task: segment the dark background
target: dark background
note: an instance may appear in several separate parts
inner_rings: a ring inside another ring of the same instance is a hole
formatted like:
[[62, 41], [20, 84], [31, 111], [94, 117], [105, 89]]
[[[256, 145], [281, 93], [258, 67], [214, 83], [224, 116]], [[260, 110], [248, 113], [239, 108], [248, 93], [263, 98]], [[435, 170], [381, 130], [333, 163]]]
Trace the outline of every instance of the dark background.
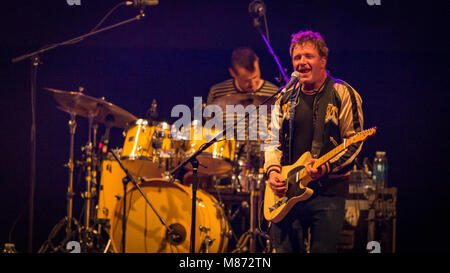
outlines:
[[[369, 6], [366, 0], [338, 1], [279, 1], [266, 1], [268, 25], [272, 46], [289, 75], [292, 71], [288, 50], [291, 34], [300, 30], [310, 29], [322, 33], [330, 49], [328, 68], [333, 76], [348, 81], [362, 96], [366, 128], [378, 126], [377, 135], [366, 142], [359, 158], [369, 157], [372, 161], [376, 150], [386, 150], [389, 163], [389, 186], [398, 188], [398, 211], [397, 252], [433, 252], [446, 250], [449, 188], [447, 156], [448, 146], [448, 42], [448, 3], [424, 1], [381, 1], [381, 6]], [[37, 104], [37, 174], [35, 206], [34, 252], [45, 241], [51, 229], [66, 213], [67, 170], [63, 166], [69, 155], [68, 114], [58, 110], [46, 87], [70, 90], [83, 86], [87, 95], [101, 97], [125, 109], [138, 117], [143, 118], [153, 98], [157, 100], [161, 116], [172, 122], [169, 111], [177, 104], [193, 105], [193, 96], [206, 96], [211, 85], [228, 78], [227, 68], [231, 51], [235, 46], [246, 45], [254, 48], [260, 57], [263, 78], [276, 83], [277, 68], [263, 41], [254, 27], [248, 12], [249, 1], [202, 1], [160, 0], [160, 4], [146, 9], [148, 15], [143, 21], [135, 22], [90, 38], [76, 44], [62, 47], [42, 55], [38, 75]], [[17, 223], [11, 238], [19, 252], [25, 252], [27, 248], [30, 152], [29, 143], [31, 113], [30, 98], [30, 65], [28, 61], [13, 64], [10, 59], [33, 51], [47, 44], [66, 40], [88, 32], [118, 1], [81, 0], [81, 6], [69, 6], [65, 0], [47, 1], [14, 1], [2, 5], [0, 20], [0, 75], [1, 83], [0, 116], [2, 152], [0, 167], [1, 194], [0, 203], [0, 244], [8, 242], [8, 234], [16, 219]], [[79, 117], [75, 147], [77, 159], [81, 156], [80, 147], [87, 142], [87, 120]], [[139, 11], [121, 6], [104, 24], [108, 25], [135, 16]], [[121, 130], [116, 128], [112, 130], [112, 145], [118, 147], [122, 145]], [[84, 183], [75, 181], [76, 191], [84, 190]], [[74, 206], [79, 209], [81, 201], [77, 195]]]

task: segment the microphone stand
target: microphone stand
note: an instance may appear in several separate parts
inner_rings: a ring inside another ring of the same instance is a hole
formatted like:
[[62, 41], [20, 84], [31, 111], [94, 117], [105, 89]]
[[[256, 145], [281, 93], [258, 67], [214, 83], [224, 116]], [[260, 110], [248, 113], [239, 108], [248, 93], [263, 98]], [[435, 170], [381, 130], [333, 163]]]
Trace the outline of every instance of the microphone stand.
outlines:
[[285, 71], [281, 65], [281, 64], [278, 58], [274, 52], [270, 44], [270, 42], [268, 36], [268, 31], [266, 17], [265, 12], [265, 10], [263, 15], [266, 22], [265, 26], [266, 28], [267, 38], [266, 36], [261, 29], [260, 16], [256, 16], [253, 21], [254, 26], [258, 31], [267, 47], [269, 52], [273, 57], [275, 61], [280, 72], [280, 78], [282, 78], [278, 81], [282, 82], [283, 79], [286, 84], [288, 81], [288, 79], [286, 75]]
[[198, 186], [198, 180], [197, 169], [199, 165], [199, 162], [196, 157], [215, 143], [226, 134], [227, 131], [236, 127], [238, 124], [240, 122], [247, 119], [249, 115], [256, 111], [260, 105], [266, 104], [267, 102], [281, 94], [284, 89], [283, 87], [278, 89], [278, 91], [271, 96], [267, 98], [259, 104], [251, 111], [246, 112], [245, 116], [238, 120], [232, 125], [228, 127], [224, 130], [218, 134], [211, 140], [202, 145], [201, 147], [188, 158], [173, 169], [170, 173], [171, 178], [170, 181], [173, 182], [173, 178], [174, 174], [178, 172], [183, 167], [190, 163], [193, 168], [192, 191], [192, 200], [191, 233], [190, 252], [195, 254], [195, 230], [196, 208], [196, 193]]
[[[28, 244], [28, 252], [32, 252], [33, 231], [34, 211], [34, 201], [36, 178], [36, 97], [37, 77], [38, 67], [40, 63], [39, 55], [43, 53], [54, 49], [60, 46], [74, 43], [83, 40], [83, 39], [128, 23], [142, 19], [145, 15], [144, 11], [140, 9], [140, 14], [132, 18], [98, 30], [90, 32], [81, 36], [62, 42], [50, 45], [38, 50], [12, 59], [13, 64], [26, 59], [30, 59], [31, 65], [30, 90], [31, 96], [31, 110], [32, 114], [30, 136], [30, 192], [29, 196], [30, 200], [29, 209]], [[73, 219], [67, 219], [69, 224]], [[67, 230], [68, 235], [71, 230]], [[69, 178], [70, 182], [73, 178]]]

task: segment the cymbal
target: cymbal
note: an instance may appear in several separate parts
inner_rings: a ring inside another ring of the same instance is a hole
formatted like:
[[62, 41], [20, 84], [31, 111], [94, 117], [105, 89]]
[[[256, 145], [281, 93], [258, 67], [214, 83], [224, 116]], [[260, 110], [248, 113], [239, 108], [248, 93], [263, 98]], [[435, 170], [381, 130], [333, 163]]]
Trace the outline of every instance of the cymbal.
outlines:
[[91, 115], [94, 121], [105, 125], [106, 121], [111, 122], [111, 127], [126, 128], [128, 123], [132, 122], [138, 119], [137, 117], [125, 110], [105, 100], [85, 95], [82, 92], [66, 91], [50, 88], [43, 88], [53, 93], [53, 97], [59, 105], [57, 108], [63, 111], [76, 114], [87, 118]]
[[[215, 104], [220, 106], [223, 110], [226, 110], [226, 105], [240, 105], [247, 106], [251, 104], [255, 105], [256, 106], [261, 104], [270, 96], [265, 96], [257, 95], [249, 93], [250, 94], [230, 94], [218, 97], [210, 104]], [[274, 103], [275, 99], [274, 98], [265, 103], [265, 105], [270, 105]]]

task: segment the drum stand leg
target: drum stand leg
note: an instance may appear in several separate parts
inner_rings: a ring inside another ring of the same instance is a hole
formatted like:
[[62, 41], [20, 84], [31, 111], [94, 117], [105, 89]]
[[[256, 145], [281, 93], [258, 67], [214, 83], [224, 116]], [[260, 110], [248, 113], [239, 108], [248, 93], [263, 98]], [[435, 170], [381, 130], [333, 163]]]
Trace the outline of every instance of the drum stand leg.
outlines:
[[[257, 179], [249, 178], [251, 188], [250, 201], [250, 229], [243, 234], [238, 241], [236, 245], [236, 249], [231, 253], [240, 253], [249, 251], [251, 253], [256, 253], [256, 240], [258, 236], [263, 237], [266, 241], [266, 248], [263, 252], [270, 252], [270, 237], [266, 234], [261, 231], [257, 226], [257, 215], [258, 206], [257, 204], [260, 196], [260, 192], [256, 190], [256, 185]], [[247, 247], [247, 243], [249, 243], [249, 247]]]
[[[44, 244], [38, 251], [40, 253], [47, 252], [49, 248], [52, 248], [51, 251], [59, 251], [65, 248], [65, 243], [75, 236], [74, 234], [78, 227], [78, 223], [73, 217], [73, 198], [75, 194], [73, 191], [74, 165], [74, 139], [77, 125], [76, 120], [76, 113], [70, 113], [70, 119], [68, 123], [69, 127], [70, 135], [69, 162], [63, 166], [68, 167], [68, 184], [66, 196], [67, 200], [67, 205], [66, 214], [65, 218], [55, 225], [50, 234], [47, 241]], [[53, 245], [52, 241], [58, 234], [58, 232], [65, 226], [66, 237], [61, 244], [57, 246]], [[77, 227], [74, 230], [72, 225], [73, 221]]]
[[[96, 139], [98, 124], [93, 124], [93, 120], [95, 116], [95, 113], [88, 113], [89, 128], [88, 139], [87, 145], [82, 148], [86, 155], [86, 159], [83, 163], [86, 169], [85, 182], [86, 180], [86, 191], [81, 195], [85, 199], [84, 210], [84, 224], [80, 230], [80, 242], [86, 250], [93, 250], [95, 246], [94, 245], [94, 240], [96, 236], [97, 236], [93, 226], [90, 225], [94, 222], [92, 211], [93, 200], [96, 195], [96, 191], [94, 188], [97, 184], [96, 178], [97, 174], [97, 163], [98, 157], [95, 152], [96, 143]], [[92, 138], [92, 131], [94, 135]]]
[[122, 227], [122, 253], [125, 253], [126, 251], [126, 227], [127, 227], [126, 223], [127, 219], [126, 214], [126, 210], [127, 194], [126, 194], [128, 182], [129, 182], [129, 178], [128, 177], [124, 177], [122, 181], [123, 183], [123, 208]]
[[111, 239], [109, 239], [105, 248], [103, 252], [103, 253], [107, 253], [108, 252], [111, 245]]

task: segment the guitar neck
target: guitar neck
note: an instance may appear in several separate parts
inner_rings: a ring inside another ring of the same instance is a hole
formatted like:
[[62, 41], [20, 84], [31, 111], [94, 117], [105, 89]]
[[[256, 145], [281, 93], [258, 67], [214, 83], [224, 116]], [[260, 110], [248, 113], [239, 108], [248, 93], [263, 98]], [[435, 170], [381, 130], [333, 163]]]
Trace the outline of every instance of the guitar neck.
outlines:
[[[373, 127], [373, 128], [362, 131], [353, 136], [348, 139], [343, 139], [343, 142], [327, 153], [315, 161], [314, 166], [312, 167], [317, 168], [321, 166], [333, 158], [354, 143], [361, 142], [359, 141], [363, 141], [368, 137], [374, 135], [376, 132], [376, 127]], [[305, 169], [301, 170], [306, 172], [306, 170]]]
[[346, 141], [344, 141], [344, 142], [337, 146], [332, 150], [327, 153], [315, 161], [314, 166], [312, 167], [317, 168], [321, 166], [333, 158], [348, 147], [348, 145], [346, 145]]

